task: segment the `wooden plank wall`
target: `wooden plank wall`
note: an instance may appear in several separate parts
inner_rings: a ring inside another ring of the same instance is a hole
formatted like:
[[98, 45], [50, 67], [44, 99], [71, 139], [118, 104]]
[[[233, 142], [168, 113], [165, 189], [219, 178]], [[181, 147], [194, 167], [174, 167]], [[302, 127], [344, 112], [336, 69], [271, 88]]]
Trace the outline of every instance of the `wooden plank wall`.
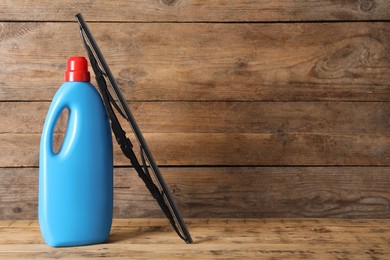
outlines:
[[[0, 219], [37, 219], [38, 161], [40, 132], [52, 97], [62, 83], [67, 57], [74, 55], [85, 55], [74, 16], [78, 11], [84, 14], [126, 97], [182, 212], [185, 217], [345, 217], [390, 218], [390, 0], [257, 1], [242, 0], [232, 1], [206, 0], [62, 1], [0, 1]], [[115, 145], [115, 217], [163, 217], [160, 211], [133, 170]], [[65, 131], [64, 120], [59, 126], [59, 135]]]

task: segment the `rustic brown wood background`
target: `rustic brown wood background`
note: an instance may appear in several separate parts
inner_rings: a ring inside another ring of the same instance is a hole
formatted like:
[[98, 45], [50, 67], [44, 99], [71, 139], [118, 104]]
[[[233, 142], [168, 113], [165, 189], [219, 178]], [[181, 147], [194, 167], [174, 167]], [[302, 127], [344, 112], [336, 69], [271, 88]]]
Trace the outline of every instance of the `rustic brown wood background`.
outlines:
[[[85, 55], [74, 16], [78, 11], [83, 13], [115, 74], [182, 212], [185, 217], [345, 217], [390, 218], [390, 0], [252, 1], [247, 0], [227, 1], [216, 0], [54, 1], [35, 0], [22, 2], [1, 0], [0, 9], [0, 219], [37, 219], [38, 163], [40, 133], [52, 97], [62, 82], [67, 58], [72, 55]], [[160, 211], [133, 170], [115, 145], [115, 217], [163, 217]], [[65, 131], [64, 121], [59, 124], [59, 135]]]

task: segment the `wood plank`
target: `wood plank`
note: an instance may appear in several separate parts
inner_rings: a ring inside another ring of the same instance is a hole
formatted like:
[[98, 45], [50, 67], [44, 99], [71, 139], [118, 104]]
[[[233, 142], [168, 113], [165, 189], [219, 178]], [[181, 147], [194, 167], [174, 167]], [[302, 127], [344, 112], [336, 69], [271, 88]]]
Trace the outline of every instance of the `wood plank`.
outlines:
[[[387, 51], [390, 47], [390, 38], [389, 23], [326, 23], [258, 24], [170, 23], [97, 23], [90, 26], [117, 79], [126, 98], [130, 100], [160, 100], [171, 101], [186, 100], [291, 101], [334, 100], [355, 101], [390, 101], [390, 55]], [[61, 84], [67, 57], [71, 55], [85, 55], [76, 23], [48, 23], [0, 23], [0, 51], [3, 55], [0, 65], [0, 100], [50, 100]]]
[[[390, 228], [388, 224], [389, 220], [380, 220], [376, 219], [359, 221], [342, 219], [266, 219], [233, 219], [229, 218], [225, 219], [219, 218], [208, 219], [190, 218], [186, 222], [196, 234], [198, 230], [203, 229], [207, 227], [212, 232], [227, 232], [227, 229], [234, 233], [234, 237], [230, 236], [216, 237], [206, 242], [214, 244], [234, 243], [239, 236], [241, 243], [265, 243], [270, 244], [291, 243], [305, 243], [304, 236], [310, 236], [317, 232], [323, 242], [330, 244], [336, 244], [348, 242], [352, 245], [360, 242], [355, 238], [362, 233], [386, 233], [390, 232]], [[109, 243], [119, 243], [124, 245], [131, 243], [144, 244], [150, 243], [150, 235], [153, 235], [153, 242], [166, 244], [171, 243], [176, 244], [178, 239], [167, 224], [166, 220], [159, 218], [133, 218], [131, 219], [115, 219], [114, 218]], [[0, 221], [0, 244], [38, 244], [43, 243], [36, 220], [19, 221], [5, 220]], [[386, 241], [383, 236], [378, 236], [371, 239], [370, 243], [382, 243]], [[206, 239], [205, 234], [195, 236], [195, 244], [200, 244]], [[27, 231], [21, 236], [16, 235], [22, 230]], [[298, 230], [300, 235], [299, 237], [293, 237]], [[147, 236], [146, 233], [152, 233]], [[369, 221], [370, 225], [366, 225]]]
[[[388, 206], [390, 202], [390, 167], [204, 167], [168, 168], [162, 167], [162, 172], [180, 210], [185, 217], [233, 217], [237, 218], [292, 217], [319, 217], [390, 218], [390, 210]], [[0, 219], [37, 219], [38, 168], [0, 168]], [[115, 177], [114, 216], [118, 218], [141, 217], [163, 217], [163, 214], [133, 169], [127, 168], [115, 168]]]
[[[291, 228], [291, 225], [304, 229], [310, 227], [317, 227], [321, 224], [326, 225], [335, 225], [346, 228], [351, 227], [367, 228], [372, 228], [376, 229], [380, 227], [385, 229], [388, 221], [387, 219], [335, 218], [186, 218], [185, 223], [193, 227], [206, 226], [211, 226], [217, 228], [227, 226], [225, 225], [238, 227], [244, 225], [248, 227], [256, 227], [263, 226], [264, 229], [279, 227]], [[160, 227], [168, 224], [166, 218], [113, 218], [112, 228], [123, 229], [130, 229], [138, 227]], [[38, 224], [36, 219], [15, 220], [8, 219], [4, 220], [0, 220], [0, 228], [12, 228], [35, 229], [37, 224]], [[369, 226], [367, 226], [367, 222], [371, 222]], [[6, 243], [3, 239], [2, 242]]]
[[390, 4], [387, 0], [365, 1], [320, 0], [308, 1], [284, 1], [280, 0], [272, 1], [254, 1], [242, 0], [226, 2], [216, 0], [200, 1], [180, 0], [144, 1], [140, 0], [132, 1], [112, 1], [102, 4], [100, 2], [68, 0], [59, 2], [52, 2], [48, 5], [46, 1], [38, 0], [15, 3], [3, 0], [0, 5], [0, 20], [55, 21], [73, 21], [75, 13], [82, 12], [88, 20], [99, 21], [117, 21], [126, 22], [130, 21], [165, 22], [180, 22], [217, 21], [221, 22], [240, 21], [288, 21], [351, 20], [373, 20], [390, 19]]
[[[138, 102], [128, 102], [131, 109], [143, 133], [277, 133], [316, 133], [351, 134], [373, 134], [386, 136], [390, 131], [390, 102]], [[16, 133], [20, 134], [41, 133], [43, 125], [50, 103], [46, 102], [0, 102], [0, 122], [7, 122], [0, 125], [0, 133]], [[58, 124], [58, 133], [66, 132], [66, 120], [61, 120]], [[122, 119], [123, 126], [128, 124]], [[125, 129], [130, 132], [130, 128]]]
[[[163, 243], [157, 244], [128, 244], [124, 245], [120, 244], [105, 244], [95, 245], [88, 247], [58, 248], [51, 248], [43, 244], [35, 245], [27, 245], [23, 244], [11, 245], [0, 245], [0, 256], [13, 260], [20, 259], [32, 259], [37, 257], [41, 259], [51, 259], [55, 258], [66, 259], [95, 259], [103, 256], [107, 259], [127, 259], [130, 257], [138, 259], [192, 259], [195, 255], [200, 258], [205, 259], [230, 259], [234, 260], [240, 258], [283, 259], [371, 259], [386, 260], [390, 251], [384, 244], [366, 243], [349, 249], [348, 242], [345, 244], [331, 245], [303, 243], [305, 244], [284, 244], [276, 245], [272, 244], [260, 245], [255, 243], [243, 244], [193, 245], [189, 246], [185, 245], [177, 246]], [[222, 235], [219, 233], [212, 233], [209, 235]], [[371, 236], [366, 237], [362, 238], [370, 240]]]
[[9, 259], [61, 258], [66, 259], [95, 259], [99, 257], [122, 259], [134, 258], [141, 259], [192, 259], [196, 254], [197, 258], [227, 259], [248, 258], [271, 259], [279, 258], [300, 259], [385, 259], [390, 253], [389, 241], [390, 227], [390, 220], [365, 220], [355, 225], [354, 220], [300, 219], [271, 219], [253, 220], [239, 219], [240, 223], [234, 219], [190, 219], [189, 228], [194, 238], [194, 244], [188, 245], [181, 242], [170, 228], [168, 223], [163, 219], [152, 220], [154, 225], [150, 226], [150, 219], [119, 220], [115, 220], [108, 243], [82, 247], [54, 248], [45, 245], [41, 238], [37, 221], [33, 221], [27, 224], [16, 222], [4, 221], [0, 222], [0, 242], [0, 256]]
[[[239, 236], [242, 242], [278, 244], [281, 243], [294, 243], [292, 233], [299, 231], [302, 237], [295, 238], [295, 243], [304, 243], [304, 235], [311, 235], [315, 232], [327, 234], [321, 238], [325, 243], [334, 244], [342, 243], [349, 240], [351, 245], [359, 242], [356, 239], [360, 232], [366, 232], [377, 233], [379, 228], [385, 233], [390, 232], [388, 225], [388, 220], [369, 220], [373, 225], [367, 226], [367, 220], [356, 225], [354, 222], [350, 223], [341, 219], [335, 219], [331, 221], [312, 219], [256, 219], [247, 221], [247, 219], [211, 219], [190, 219], [186, 222], [194, 231], [202, 229], [206, 226], [213, 232], [223, 232], [228, 227], [233, 229], [235, 237], [227, 236], [213, 239], [207, 242], [212, 244], [233, 243]], [[149, 238], [143, 233], [152, 233], [156, 244], [158, 239], [163, 244], [172, 243], [176, 244], [178, 239], [172, 233], [165, 220], [159, 219], [152, 219], [152, 226], [149, 219], [114, 219], [110, 243], [118, 243], [123, 244], [134, 243], [141, 244], [148, 243]], [[43, 243], [41, 236], [38, 230], [38, 225], [37, 221], [7, 221], [1, 221], [0, 234], [3, 236], [0, 238], [1, 244], [36, 244]], [[379, 236], [372, 238], [371, 243], [378, 243], [385, 242], [383, 237]], [[205, 237], [204, 235], [195, 238], [200, 244]], [[26, 231], [22, 236], [16, 236], [22, 229]], [[346, 232], [347, 227], [352, 230]], [[274, 231], [279, 228], [279, 232]], [[257, 235], [261, 232], [262, 236]]]
[[[217, 133], [144, 133], [145, 138], [159, 165], [177, 166], [184, 165], [211, 165], [215, 166], [236, 165], [335, 165], [390, 166], [390, 140], [389, 136], [357, 134], [346, 135], [330, 134], [300, 134], [277, 132], [270, 134], [262, 134], [250, 133], [246, 134], [236, 133], [231, 134]], [[25, 167], [38, 166], [38, 158], [40, 134], [0, 134], [0, 167]], [[126, 166], [130, 163], [120, 150], [118, 145], [114, 145], [114, 164], [118, 166]], [[138, 143], [130, 136], [134, 144]]]

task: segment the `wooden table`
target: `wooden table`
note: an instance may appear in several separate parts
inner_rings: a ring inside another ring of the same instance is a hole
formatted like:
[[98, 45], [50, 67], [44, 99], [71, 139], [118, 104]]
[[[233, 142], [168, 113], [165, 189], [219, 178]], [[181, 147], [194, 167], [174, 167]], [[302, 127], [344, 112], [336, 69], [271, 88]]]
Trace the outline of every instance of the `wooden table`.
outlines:
[[110, 237], [107, 243], [82, 247], [54, 248], [47, 246], [42, 240], [37, 221], [18, 220], [14, 221], [0, 221], [0, 259], [39, 259], [52, 258], [71, 259], [96, 258], [103, 257], [121, 259], [207, 259], [213, 258], [226, 259], [238, 259], [242, 257], [253, 259], [360, 259], [390, 259], [390, 220], [334, 219], [187, 219], [187, 223], [194, 240], [193, 244], [186, 244], [180, 240], [172, 230], [165, 219], [114, 219]]

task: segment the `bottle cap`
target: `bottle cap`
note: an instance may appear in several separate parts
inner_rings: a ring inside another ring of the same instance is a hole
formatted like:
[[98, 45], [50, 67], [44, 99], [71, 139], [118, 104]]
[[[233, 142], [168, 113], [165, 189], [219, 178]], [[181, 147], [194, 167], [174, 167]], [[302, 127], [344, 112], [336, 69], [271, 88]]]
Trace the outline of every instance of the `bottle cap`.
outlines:
[[68, 59], [67, 66], [67, 70], [65, 73], [65, 82], [72, 81], [90, 82], [90, 74], [88, 70], [88, 63], [86, 59], [84, 57], [80, 56], [73, 56]]

